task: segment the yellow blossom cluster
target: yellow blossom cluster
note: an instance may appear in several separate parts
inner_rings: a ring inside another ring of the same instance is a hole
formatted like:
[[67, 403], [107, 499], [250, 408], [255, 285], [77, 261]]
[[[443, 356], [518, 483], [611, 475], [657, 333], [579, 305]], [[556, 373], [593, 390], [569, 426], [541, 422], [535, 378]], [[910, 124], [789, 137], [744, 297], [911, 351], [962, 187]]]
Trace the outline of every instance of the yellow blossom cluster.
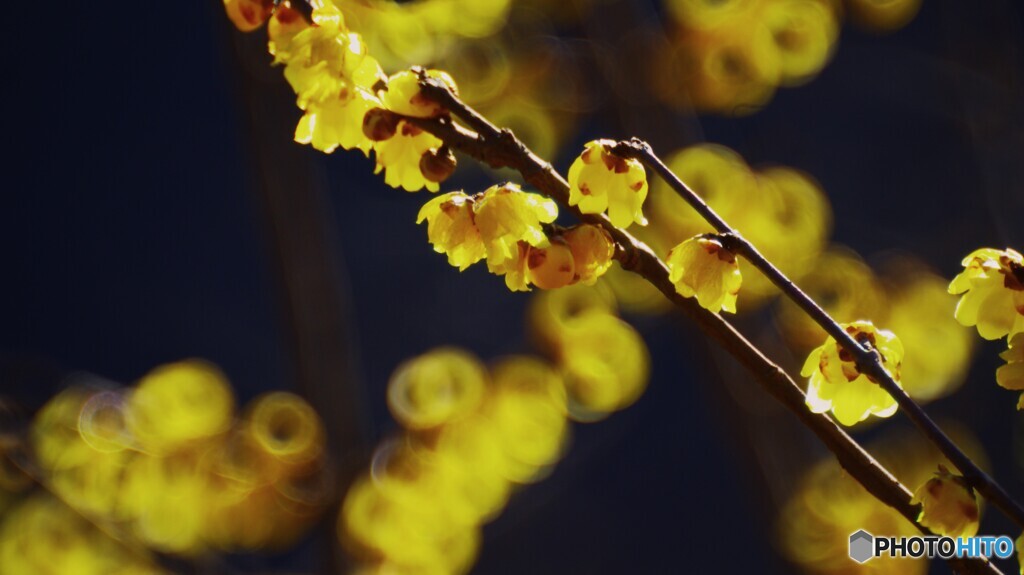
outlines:
[[649, 352], [639, 332], [618, 317], [614, 295], [602, 283], [592, 287], [575, 285], [555, 291], [539, 292], [530, 303], [529, 326], [541, 349], [551, 356], [564, 378], [569, 395], [570, 412], [575, 419], [582, 421], [594, 421], [629, 406], [637, 400], [646, 388], [650, 367]]
[[[418, 91], [419, 74], [412, 71], [402, 71], [388, 77], [376, 59], [370, 55], [362, 36], [349, 28], [340, 9], [332, 2], [319, 3], [313, 10], [309, 22], [286, 2], [266, 12], [270, 51], [276, 64], [284, 66], [284, 74], [297, 96], [297, 104], [304, 112], [295, 131], [295, 140], [327, 153], [340, 147], [347, 150], [358, 149], [367, 154], [374, 151], [376, 163], [375, 173], [384, 173], [385, 184], [412, 192], [425, 188], [434, 193], [452, 171], [438, 168], [437, 164], [455, 160], [444, 149], [439, 139], [415, 125], [409, 118], [433, 117], [444, 113], [437, 104], [426, 100]], [[432, 70], [423, 73], [444, 82], [454, 90], [454, 82], [446, 73]], [[229, 17], [236, 12], [237, 0], [226, 0]]]
[[192, 556], [212, 549], [228, 551], [286, 547], [294, 542], [315, 522], [329, 499], [330, 489], [321, 480], [327, 476], [323, 451], [324, 435], [319, 417], [304, 400], [284, 392], [272, 393], [253, 400], [240, 416], [236, 416], [233, 395], [225, 376], [213, 366], [195, 359], [158, 367], [128, 389], [81, 385], [68, 388], [53, 398], [36, 414], [30, 429], [30, 448], [44, 485], [76, 511], [107, 529], [160, 552]]
[[426, 222], [429, 241], [437, 252], [446, 254], [450, 264], [462, 270], [484, 258], [491, 273], [505, 276], [506, 285], [513, 291], [527, 291], [532, 284], [544, 289], [554, 289], [579, 282], [590, 286], [610, 267], [615, 246], [606, 231], [594, 225], [584, 224], [565, 230], [545, 232], [545, 226], [554, 222], [558, 214], [557, 204], [541, 195], [524, 192], [517, 184], [507, 183], [494, 186], [472, 197], [460, 191], [443, 194], [424, 205], [418, 215], [418, 223]]
[[[662, 52], [653, 80], [655, 90], [666, 103], [679, 107], [692, 107], [700, 111], [729, 115], [743, 115], [753, 113], [769, 102], [777, 88], [801, 85], [816, 77], [830, 59], [836, 47], [844, 11], [837, 0], [665, 0], [673, 29], [670, 48]], [[858, 22], [879, 31], [898, 28], [913, 18], [921, 0], [846, 0], [847, 10]]]
[[481, 539], [481, 527], [502, 512], [514, 488], [544, 478], [563, 455], [569, 432], [566, 389], [563, 380], [551, 365], [526, 355], [505, 358], [488, 367], [470, 353], [454, 348], [438, 348], [408, 361], [397, 368], [388, 386], [389, 407], [405, 432], [379, 445], [367, 472], [356, 480], [345, 496], [339, 518], [339, 533], [345, 547], [364, 564], [361, 573], [467, 573], [476, 559]]

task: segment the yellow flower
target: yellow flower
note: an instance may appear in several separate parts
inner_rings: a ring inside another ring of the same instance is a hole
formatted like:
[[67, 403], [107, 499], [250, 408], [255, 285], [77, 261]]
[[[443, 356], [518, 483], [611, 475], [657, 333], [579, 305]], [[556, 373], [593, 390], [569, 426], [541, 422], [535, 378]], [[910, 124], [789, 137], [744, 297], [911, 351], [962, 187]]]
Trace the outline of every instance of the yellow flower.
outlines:
[[[1018, 391], [1024, 391], [1024, 334], [1017, 334], [1009, 340], [1008, 349], [999, 356], [1008, 363], [997, 369], [996, 374], [997, 383], [1006, 389]], [[1017, 406], [1018, 410], [1024, 409], [1024, 394], [1023, 392]]]
[[474, 199], [462, 192], [452, 192], [433, 199], [422, 207], [418, 215], [417, 223], [421, 223], [426, 219], [428, 228], [428, 237], [436, 252], [447, 254], [449, 263], [462, 271], [485, 257], [486, 250], [474, 220]]
[[939, 465], [938, 472], [916, 490], [912, 502], [922, 504], [922, 510], [917, 518], [920, 523], [938, 535], [952, 537], [972, 537], [976, 535], [979, 525], [979, 508], [973, 491], [962, 477], [951, 474], [943, 465]]
[[279, 4], [267, 25], [268, 43], [268, 50], [270, 54], [276, 57], [279, 51], [286, 52], [293, 37], [310, 25], [301, 14], [286, 1]]
[[965, 270], [955, 277], [949, 285], [949, 294], [963, 294], [956, 308], [955, 317], [964, 326], [976, 326], [981, 337], [991, 340], [1024, 332], [1024, 256], [1009, 247], [1003, 251], [990, 248], [983, 248], [973, 252], [962, 261]]
[[375, 174], [385, 170], [385, 183], [396, 188], [402, 188], [410, 192], [415, 192], [425, 187], [433, 193], [440, 189], [439, 183], [430, 181], [423, 175], [420, 166], [423, 155], [441, 146], [443, 142], [431, 134], [405, 121], [400, 121], [395, 134], [391, 138], [376, 143], [374, 147], [376, 154], [376, 163]]
[[576, 273], [573, 252], [565, 241], [560, 238], [554, 238], [547, 248], [538, 248], [530, 247], [527, 256], [527, 278], [533, 284], [542, 289], [556, 289], [572, 284]]
[[330, 154], [339, 146], [347, 150], [357, 148], [368, 154], [374, 143], [363, 134], [363, 120], [366, 113], [380, 105], [379, 101], [368, 92], [357, 87], [354, 91], [345, 91], [337, 97], [319, 102], [310, 102], [296, 129], [294, 138], [297, 143], [310, 144], [316, 149]]
[[634, 159], [626, 159], [611, 153], [610, 148], [616, 144], [610, 140], [595, 140], [587, 144], [583, 153], [574, 161], [569, 171], [570, 194], [569, 205], [578, 206], [581, 212], [589, 214], [608, 212], [608, 217], [616, 227], [627, 228], [634, 222], [644, 226], [648, 223], [641, 210], [648, 191], [646, 174], [640, 162]]
[[720, 241], [713, 237], [699, 236], [685, 241], [670, 250], [666, 262], [670, 271], [670, 279], [675, 285], [677, 292], [685, 297], [696, 297], [701, 306], [716, 313], [722, 310], [735, 313], [735, 306], [742, 279], [737, 260], [734, 254], [723, 246]]
[[[851, 354], [842, 348], [830, 335], [823, 344], [811, 352], [802, 369], [801, 375], [810, 378], [806, 396], [806, 404], [815, 414], [831, 411], [837, 420], [844, 425], [850, 426], [864, 420], [869, 416], [888, 417], [894, 414], [898, 407], [896, 401], [880, 386], [867, 376], [860, 373]], [[877, 329], [868, 321], [858, 321], [842, 325], [846, 332], [863, 345], [867, 345], [881, 353], [883, 365], [899, 384], [900, 378], [900, 367], [904, 354], [902, 343], [895, 335], [888, 331]]]
[[370, 90], [382, 76], [379, 64], [367, 54], [365, 44], [359, 35], [348, 31], [340, 11], [329, 2], [322, 7], [315, 9], [312, 16], [313, 24], [293, 35], [288, 43], [272, 44], [276, 63], [285, 64], [284, 75], [298, 96], [298, 105], [305, 110], [310, 102], [320, 102], [336, 97], [349, 89], [359, 87]]
[[521, 259], [519, 242], [524, 242], [530, 246], [541, 248], [546, 248], [549, 244], [548, 239], [543, 230], [542, 224], [554, 222], [558, 214], [557, 205], [551, 200], [540, 195], [523, 192], [518, 185], [511, 183], [493, 186], [480, 195], [474, 206], [476, 224], [486, 248], [488, 265], [493, 273], [496, 266], [502, 268], [507, 260]]
[[497, 260], [487, 259], [488, 270], [493, 274], [504, 276], [506, 285], [511, 291], [530, 291], [528, 272], [528, 255], [531, 247], [527, 242], [520, 241], [515, 244], [510, 256]]
[[[387, 90], [382, 96], [382, 100], [387, 109], [401, 115], [424, 118], [437, 117], [445, 111], [439, 104], [424, 97], [420, 91], [419, 76], [415, 71], [405, 70], [392, 75], [387, 82]], [[457, 92], [454, 81], [448, 73], [438, 70], [427, 70], [426, 75], [431, 78], [439, 79], [449, 87], [453, 92]]]
[[593, 285], [611, 266], [614, 254], [614, 244], [608, 232], [599, 226], [588, 224], [582, 224], [569, 229], [563, 236], [572, 253], [575, 270], [575, 280], [587, 285]]

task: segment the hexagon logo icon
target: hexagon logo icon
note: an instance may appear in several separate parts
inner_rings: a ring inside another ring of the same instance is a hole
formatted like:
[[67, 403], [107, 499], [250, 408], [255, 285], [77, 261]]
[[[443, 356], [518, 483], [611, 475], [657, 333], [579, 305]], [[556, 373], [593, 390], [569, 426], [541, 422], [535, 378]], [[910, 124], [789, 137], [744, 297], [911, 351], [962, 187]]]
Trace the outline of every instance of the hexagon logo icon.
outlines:
[[873, 554], [873, 536], [862, 529], [850, 535], [849, 542], [849, 554], [850, 558], [862, 564], [872, 558]]

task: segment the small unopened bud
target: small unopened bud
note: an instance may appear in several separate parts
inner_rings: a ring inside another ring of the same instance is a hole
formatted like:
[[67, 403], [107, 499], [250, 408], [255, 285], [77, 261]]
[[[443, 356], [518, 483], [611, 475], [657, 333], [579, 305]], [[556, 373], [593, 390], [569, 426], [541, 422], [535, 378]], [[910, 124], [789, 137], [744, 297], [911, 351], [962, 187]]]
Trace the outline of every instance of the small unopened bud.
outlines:
[[448, 179], [453, 173], [457, 165], [456, 157], [446, 145], [436, 150], [430, 150], [421, 157], [419, 168], [424, 178], [431, 182], [440, 183]]
[[363, 120], [363, 132], [366, 137], [372, 141], [378, 142], [387, 140], [393, 137], [396, 133], [398, 124], [400, 120], [396, 114], [382, 108], [374, 108], [366, 113]]

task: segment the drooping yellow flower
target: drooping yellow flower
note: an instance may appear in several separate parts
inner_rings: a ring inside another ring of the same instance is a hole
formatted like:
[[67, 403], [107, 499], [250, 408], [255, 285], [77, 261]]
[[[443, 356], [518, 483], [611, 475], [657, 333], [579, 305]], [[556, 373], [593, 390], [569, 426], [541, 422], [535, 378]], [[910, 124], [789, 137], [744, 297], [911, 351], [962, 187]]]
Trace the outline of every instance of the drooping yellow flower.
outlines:
[[[860, 372], [852, 355], [841, 347], [830, 335], [824, 343], [810, 353], [800, 374], [810, 378], [806, 396], [806, 404], [815, 413], [831, 412], [840, 423], [849, 426], [864, 420], [869, 416], [888, 417], [894, 414], [898, 407], [894, 398], [875, 382]], [[882, 363], [898, 384], [900, 380], [900, 367], [904, 354], [903, 345], [893, 333], [875, 328], [869, 321], [858, 321], [842, 325], [844, 329], [857, 341], [878, 351], [882, 359]]]
[[339, 146], [347, 150], [356, 148], [368, 155], [374, 143], [363, 133], [363, 121], [366, 113], [380, 105], [379, 101], [370, 93], [360, 88], [345, 90], [337, 97], [318, 102], [310, 102], [296, 129], [294, 138], [297, 143], [310, 144], [316, 149], [326, 153], [331, 153]]
[[506, 285], [512, 292], [523, 291], [530, 291], [528, 271], [528, 258], [529, 252], [532, 248], [529, 244], [523, 241], [519, 241], [515, 245], [510, 256], [497, 260], [487, 259], [487, 265], [490, 272], [496, 275], [504, 276]]
[[944, 466], [939, 465], [938, 472], [916, 490], [912, 502], [922, 504], [922, 510], [917, 518], [920, 523], [938, 535], [952, 537], [974, 537], [978, 532], [980, 511], [974, 493], [963, 477], [951, 474]]
[[276, 57], [279, 52], [287, 52], [290, 43], [294, 36], [311, 25], [300, 13], [292, 7], [287, 0], [279, 4], [268, 22], [267, 28], [268, 40], [268, 50], [271, 55]]
[[578, 206], [582, 213], [594, 214], [607, 212], [612, 224], [620, 228], [627, 228], [634, 222], [644, 226], [648, 223], [641, 210], [648, 191], [648, 187], [645, 170], [639, 161], [618, 156], [610, 151], [616, 142], [609, 140], [595, 140], [586, 144], [584, 152], [574, 161], [569, 171], [570, 194], [569, 205]]
[[568, 285], [573, 282], [576, 274], [573, 253], [568, 244], [562, 238], [556, 238], [551, 241], [549, 246], [545, 248], [538, 248], [530, 247], [527, 256], [527, 279], [533, 284], [542, 289], [557, 289]]
[[360, 36], [349, 31], [339, 10], [332, 3], [328, 2], [314, 10], [312, 16], [313, 25], [296, 33], [286, 42], [275, 42], [271, 47], [274, 51], [275, 63], [285, 64], [284, 75], [297, 95], [299, 107], [304, 109], [312, 102], [321, 102], [334, 98], [346, 91], [359, 87], [369, 90], [382, 78], [382, 72], [376, 60], [367, 54], [366, 47]]
[[[1008, 349], [1000, 354], [1001, 358], [1006, 361], [1006, 365], [999, 367], [996, 371], [997, 384], [1007, 389], [1024, 392], [1024, 333], [1014, 335], [1009, 341]], [[1022, 393], [1017, 406], [1018, 410], [1024, 409], [1024, 393]]]
[[431, 134], [403, 120], [399, 122], [395, 133], [391, 138], [375, 143], [376, 162], [375, 173], [385, 172], [385, 184], [414, 193], [425, 187], [428, 191], [435, 192], [440, 189], [439, 183], [428, 180], [423, 174], [420, 168], [420, 163], [424, 154], [443, 145], [442, 141]]
[[1001, 250], [983, 248], [973, 252], [962, 261], [965, 270], [955, 277], [949, 285], [949, 294], [962, 294], [955, 313], [956, 319], [966, 326], [976, 326], [981, 337], [991, 340], [1024, 332], [1024, 256], [1012, 249]]
[[699, 236], [683, 242], [670, 251], [666, 260], [670, 273], [670, 279], [675, 286], [677, 292], [685, 297], [696, 297], [701, 306], [717, 314], [722, 310], [735, 313], [737, 296], [742, 280], [736, 256], [722, 245], [717, 238], [705, 236]]
[[431, 200], [421, 208], [417, 218], [417, 223], [421, 223], [426, 219], [428, 228], [428, 237], [436, 252], [447, 254], [449, 263], [462, 271], [485, 257], [486, 253], [485, 247], [475, 223], [474, 209], [474, 199], [460, 191], [442, 195]]
[[[405, 70], [392, 75], [387, 81], [387, 91], [382, 95], [382, 100], [387, 109], [401, 115], [424, 118], [437, 117], [445, 111], [439, 104], [423, 96], [419, 86], [419, 76], [415, 71]], [[432, 69], [425, 72], [428, 77], [440, 80], [448, 86], [453, 92], [457, 92], [454, 81], [447, 72]]]
[[518, 185], [511, 183], [492, 186], [480, 195], [474, 206], [476, 226], [486, 247], [488, 265], [494, 273], [494, 267], [503, 267], [507, 261], [521, 258], [519, 242], [524, 242], [530, 246], [541, 248], [545, 248], [550, 244], [541, 224], [554, 222], [558, 214], [557, 205], [551, 200], [537, 194], [523, 192]]
[[578, 281], [586, 285], [593, 285], [611, 266], [615, 250], [615, 245], [607, 231], [599, 226], [588, 224], [584, 224], [573, 227], [562, 236], [571, 250], [574, 261], [575, 276], [574, 281]]

